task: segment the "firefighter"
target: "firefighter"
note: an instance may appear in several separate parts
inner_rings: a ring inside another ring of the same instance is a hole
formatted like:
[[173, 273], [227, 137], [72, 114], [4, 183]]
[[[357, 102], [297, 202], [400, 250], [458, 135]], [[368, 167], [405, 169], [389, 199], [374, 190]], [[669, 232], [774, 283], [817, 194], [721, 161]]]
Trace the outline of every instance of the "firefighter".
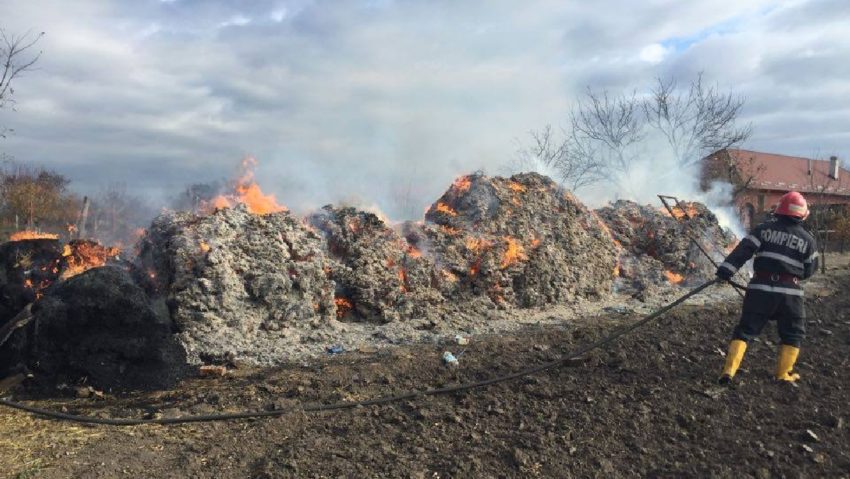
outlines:
[[754, 276], [748, 285], [744, 299], [741, 318], [733, 333], [733, 338], [729, 346], [724, 367], [719, 382], [724, 385], [731, 382], [741, 363], [749, 341], [758, 336], [768, 320], [776, 320], [781, 342], [776, 369], [775, 378], [780, 381], [795, 382], [801, 377], [793, 370], [805, 332], [805, 314], [802, 288], [800, 283], [813, 275], [818, 265], [818, 255], [815, 240], [811, 234], [803, 228], [802, 223], [809, 215], [807, 202], [799, 192], [789, 192], [782, 197], [771, 219], [755, 227], [750, 235], [744, 238], [717, 269], [717, 278], [728, 280], [754, 255]]

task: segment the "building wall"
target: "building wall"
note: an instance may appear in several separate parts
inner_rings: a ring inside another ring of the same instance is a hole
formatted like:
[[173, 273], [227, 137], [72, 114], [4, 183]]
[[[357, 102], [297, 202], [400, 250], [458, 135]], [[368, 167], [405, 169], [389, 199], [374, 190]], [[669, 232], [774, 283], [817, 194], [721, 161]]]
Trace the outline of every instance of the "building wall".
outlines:
[[[763, 220], [772, 211], [786, 191], [765, 190], [752, 188], [745, 190], [735, 198], [735, 203], [744, 226], [748, 229], [753, 225]], [[703, 159], [701, 166], [701, 187], [706, 191], [709, 187], [711, 182], [717, 180], [726, 181], [734, 184], [743, 180], [734, 169], [729, 167], [728, 154], [725, 150], [721, 150]], [[810, 205], [845, 205], [850, 204], [850, 196], [803, 193]]]
[[[736, 198], [736, 205], [741, 208], [748, 204], [753, 205], [755, 213], [761, 213], [770, 212], [778, 204], [780, 199], [785, 193], [784, 191], [747, 190]], [[835, 195], [803, 194], [810, 205], [829, 205], [850, 204], [850, 197]]]
[[[756, 224], [765, 218], [773, 209], [778, 204], [780, 199], [786, 192], [782, 191], [760, 190], [751, 189], [753, 190], [746, 190], [735, 199], [735, 203], [738, 209], [739, 215], [747, 231], [754, 224]], [[810, 206], [823, 205], [846, 205], [850, 204], [850, 197], [836, 195], [804, 194]]]

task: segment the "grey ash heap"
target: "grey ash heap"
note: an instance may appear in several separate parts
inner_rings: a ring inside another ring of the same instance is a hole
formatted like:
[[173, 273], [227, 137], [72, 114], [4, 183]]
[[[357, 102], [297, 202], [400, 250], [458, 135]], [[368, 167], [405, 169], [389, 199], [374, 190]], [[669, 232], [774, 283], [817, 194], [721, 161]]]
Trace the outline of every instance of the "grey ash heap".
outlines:
[[426, 318], [437, 320], [456, 310], [486, 311], [495, 308], [520, 308], [570, 303], [582, 298], [600, 297], [610, 292], [616, 260], [614, 242], [594, 214], [548, 178], [535, 174], [522, 174], [509, 179], [469, 175], [453, 185], [427, 212], [425, 222], [403, 224], [401, 235], [375, 215], [347, 207], [325, 207], [302, 222], [286, 210], [257, 216], [244, 205], [219, 209], [210, 214], [168, 213], [157, 218], [142, 242], [141, 262], [157, 279], [158, 288], [164, 294], [190, 361], [199, 362], [235, 357], [265, 366], [287, 361], [283, 345], [297, 339], [307, 340], [338, 322], [386, 323]]

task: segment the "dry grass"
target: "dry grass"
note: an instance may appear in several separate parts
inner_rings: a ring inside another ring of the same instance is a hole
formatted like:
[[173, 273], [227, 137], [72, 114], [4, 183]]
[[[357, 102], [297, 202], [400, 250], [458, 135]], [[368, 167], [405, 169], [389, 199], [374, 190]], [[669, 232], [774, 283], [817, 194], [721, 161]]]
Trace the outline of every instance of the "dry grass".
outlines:
[[0, 412], [0, 469], [11, 478], [20, 478], [37, 477], [40, 471], [50, 466], [49, 459], [71, 456], [90, 441], [99, 437], [103, 434], [100, 430], [90, 427], [68, 423], [63, 423], [38, 419], [25, 412], [2, 408]]

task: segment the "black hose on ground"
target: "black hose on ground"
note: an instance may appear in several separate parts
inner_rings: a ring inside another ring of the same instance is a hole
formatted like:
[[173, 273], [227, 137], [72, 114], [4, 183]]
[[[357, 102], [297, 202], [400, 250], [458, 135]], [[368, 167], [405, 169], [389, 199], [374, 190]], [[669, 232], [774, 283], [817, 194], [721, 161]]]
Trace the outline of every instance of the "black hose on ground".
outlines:
[[593, 350], [607, 345], [656, 319], [719, 281], [714, 279], [697, 287], [665, 306], [651, 313], [640, 320], [626, 326], [619, 328], [609, 335], [555, 360], [512, 373], [480, 381], [451, 386], [413, 391], [361, 401], [345, 401], [328, 404], [309, 404], [295, 408], [264, 411], [243, 411], [239, 412], [167, 418], [136, 419], [130, 418], [103, 418], [75, 415], [38, 408], [4, 398], [0, 398], [0, 405], [24, 411], [47, 418], [82, 423], [121, 426], [151, 424], [174, 424], [259, 418], [280, 416], [296, 412], [316, 412], [349, 409], [368, 406], [379, 405], [425, 396], [430, 396], [460, 392], [508, 381], [558, 367]]
[[729, 284], [729, 285], [738, 290], [746, 292], [747, 288], [747, 287], [736, 282], [732, 280], [726, 280], [722, 282], [725, 282]]

